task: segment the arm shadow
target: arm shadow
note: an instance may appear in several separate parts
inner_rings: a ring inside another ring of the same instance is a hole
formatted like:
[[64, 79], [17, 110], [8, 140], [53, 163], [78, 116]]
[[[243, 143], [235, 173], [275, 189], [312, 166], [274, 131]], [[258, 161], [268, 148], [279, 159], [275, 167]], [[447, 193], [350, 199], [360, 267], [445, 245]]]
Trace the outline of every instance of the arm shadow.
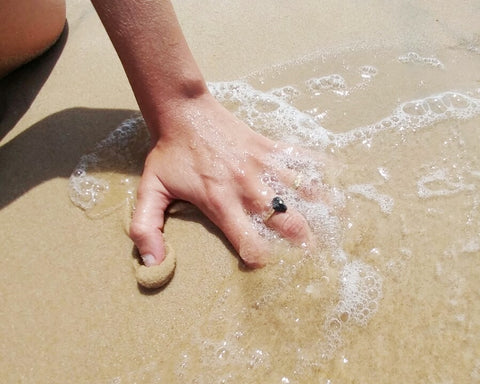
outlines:
[[[0, 147], [0, 210], [31, 189], [47, 180], [57, 177], [68, 178], [82, 155], [92, 150], [97, 142], [104, 138], [124, 120], [134, 115], [138, 115], [138, 111], [128, 110], [73, 108], [57, 112], [32, 125]], [[69, 31], [68, 22], [65, 27], [58, 41], [42, 55], [17, 69], [0, 80], [0, 141], [12, 130], [29, 109], [41, 89], [49, 77], [67, 42]]]
[[36, 123], [0, 147], [0, 183], [1, 187], [0, 202], [0, 209], [9, 204], [34, 187], [48, 180], [58, 177], [68, 178], [82, 155], [92, 150], [97, 142], [104, 138], [124, 120], [134, 115], [138, 115], [138, 111], [131, 110], [72, 108], [55, 113]]

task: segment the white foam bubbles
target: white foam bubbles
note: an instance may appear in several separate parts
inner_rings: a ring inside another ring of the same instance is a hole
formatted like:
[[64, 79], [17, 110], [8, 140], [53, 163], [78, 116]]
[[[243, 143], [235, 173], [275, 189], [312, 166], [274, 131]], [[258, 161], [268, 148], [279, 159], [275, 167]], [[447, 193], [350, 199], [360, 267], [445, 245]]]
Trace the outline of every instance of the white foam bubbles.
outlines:
[[239, 80], [238, 81], [209, 83], [209, 90], [217, 99], [246, 123], [258, 132], [273, 139], [281, 140], [294, 144], [307, 145], [312, 142], [324, 148], [330, 141], [327, 131], [310, 114], [301, 111], [289, 103], [290, 98], [285, 94], [296, 95], [295, 87], [276, 88], [271, 91], [263, 92], [254, 88], [245, 81]]
[[377, 168], [378, 172], [382, 178], [386, 181], [388, 181], [390, 178], [390, 173], [388, 169], [384, 167], [379, 167]]
[[417, 182], [417, 193], [419, 197], [424, 199], [442, 196], [448, 196], [465, 191], [470, 191], [475, 189], [475, 185], [465, 183], [462, 177], [453, 176], [445, 169], [436, 169], [431, 172], [421, 177]]
[[337, 95], [342, 96], [346, 96], [350, 93], [347, 87], [345, 79], [339, 74], [333, 74], [315, 78], [311, 78], [305, 82], [308, 90], [313, 94], [318, 96], [323, 92], [331, 92]]
[[376, 202], [379, 206], [382, 212], [386, 214], [390, 214], [392, 212], [394, 201], [392, 197], [388, 195], [379, 193], [375, 186], [371, 184], [356, 184], [348, 187], [348, 192], [360, 195], [369, 200]]
[[393, 111], [391, 115], [375, 123], [363, 127], [359, 127], [346, 132], [332, 135], [335, 145], [343, 147], [356, 142], [370, 139], [380, 132], [389, 130], [390, 131], [405, 133], [409, 131], [413, 131], [431, 126], [437, 123], [448, 120], [465, 120], [470, 119], [480, 114], [480, 99], [473, 96], [468, 92], [463, 93], [461, 92], [447, 91], [442, 93], [429, 96], [422, 99], [413, 100], [402, 103]]
[[378, 69], [375, 67], [371, 65], [364, 65], [359, 68], [359, 70], [360, 74], [362, 78], [362, 79], [369, 80], [373, 79], [377, 74], [378, 73]]
[[340, 300], [335, 309], [335, 313], [342, 322], [352, 321], [361, 326], [365, 326], [369, 320], [377, 311], [379, 302], [382, 297], [382, 288], [383, 280], [379, 273], [376, 272], [373, 267], [358, 260], [355, 260], [345, 265], [340, 277], [341, 286], [340, 291]]
[[[292, 99], [289, 95], [299, 96], [302, 92], [299, 88], [292, 86], [286, 86], [282, 88], [276, 88], [271, 91], [259, 91], [244, 81], [227, 82], [210, 83], [209, 88], [213, 95], [228, 108], [255, 130], [271, 138], [284, 141], [290, 143], [318, 149], [323, 149], [329, 146], [344, 147], [353, 143], [370, 139], [380, 132], [387, 131], [406, 132], [424, 128], [448, 119], [469, 119], [480, 114], [480, 99], [476, 97], [476, 92], [447, 91], [420, 99], [412, 100], [402, 103], [392, 111], [391, 115], [369, 125], [356, 128], [340, 133], [334, 133], [327, 130], [320, 124], [321, 120], [311, 114], [312, 110], [302, 111], [290, 103]], [[334, 90], [343, 93], [347, 88], [343, 77], [339, 75], [331, 75], [323, 77], [306, 80], [306, 92], [313, 92], [317, 90], [330, 91]]]
[[77, 206], [86, 211], [87, 215], [92, 218], [105, 216], [125, 204], [125, 200], [133, 200], [135, 183], [131, 175], [138, 176], [149, 144], [149, 137], [142, 117], [137, 117], [125, 121], [105, 138], [97, 144], [91, 153], [83, 155], [69, 179], [69, 193], [71, 201]]
[[[324, 176], [328, 171], [326, 163], [320, 159], [309, 156], [290, 147], [272, 155], [270, 161], [271, 169], [266, 170], [261, 177], [261, 182], [284, 200], [289, 208], [300, 212], [306, 219], [310, 227], [321, 242], [330, 248], [335, 255], [340, 253], [335, 251], [340, 247], [341, 235], [341, 223], [338, 214], [345, 205], [345, 196], [342, 190], [334, 187], [324, 180]], [[256, 227], [260, 233], [270, 239], [277, 237], [274, 232], [265, 227], [263, 220], [257, 215], [251, 215]], [[277, 174], [275, 170], [285, 170], [297, 177], [286, 184], [284, 179]]]
[[340, 285], [339, 296], [339, 300], [335, 306], [325, 318], [324, 329], [326, 338], [324, 348], [324, 358], [329, 359], [343, 342], [342, 335], [343, 329], [353, 324], [363, 327], [367, 325], [369, 321], [378, 311], [379, 303], [383, 296], [383, 289], [382, 291], [383, 280], [380, 274], [371, 266], [359, 260], [354, 260], [344, 265], [339, 277]]
[[109, 188], [109, 183], [103, 179], [88, 175], [84, 172], [78, 170], [70, 177], [69, 188], [71, 201], [77, 206], [84, 210], [88, 210], [92, 208], [103, 200]]
[[444, 67], [443, 63], [437, 58], [433, 57], [424, 57], [419, 54], [415, 52], [409, 52], [405, 55], [400, 56], [399, 55], [398, 60], [403, 63], [408, 63], [428, 65], [437, 68], [443, 69]]
[[273, 89], [271, 92], [274, 96], [278, 97], [286, 102], [291, 102], [300, 95], [300, 92], [296, 87], [289, 85]]

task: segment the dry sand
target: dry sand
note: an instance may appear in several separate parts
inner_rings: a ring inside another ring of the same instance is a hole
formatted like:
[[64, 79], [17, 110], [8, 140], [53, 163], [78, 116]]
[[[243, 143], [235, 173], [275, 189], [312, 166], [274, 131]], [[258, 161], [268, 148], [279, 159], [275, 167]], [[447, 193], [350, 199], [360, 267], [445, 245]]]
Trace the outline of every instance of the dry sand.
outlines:
[[[90, 3], [85, 0], [67, 0], [68, 29], [59, 43], [49, 53], [13, 74], [2, 83], [0, 169], [1, 201], [0, 224], [0, 370], [3, 383], [38, 383], [157, 382], [182, 350], [177, 344], [207, 320], [206, 315], [223, 287], [246, 284], [247, 274], [238, 267], [238, 260], [219, 231], [195, 210], [168, 219], [165, 233], [177, 256], [177, 268], [173, 280], [160, 292], [150, 293], [137, 288], [132, 265], [132, 244], [122, 229], [123, 213], [119, 211], [99, 220], [92, 220], [71, 203], [68, 194], [68, 179], [78, 160], [120, 123], [138, 109], [119, 61]], [[201, 1], [185, 0], [174, 2], [182, 26], [195, 57], [209, 81], [232, 80], [314, 53], [344, 51], [351, 48], [367, 61], [377, 52], [388, 50], [406, 52], [418, 48], [429, 54], [469, 44], [478, 50], [480, 9], [477, 1], [452, 2], [406, 1], [283, 1], [265, 0]], [[316, 378], [325, 382], [330, 376], [347, 383], [370, 378], [382, 383], [399, 382], [402, 377], [424, 383], [459, 382], [455, 378], [480, 381], [480, 353], [478, 339], [473, 349], [471, 339], [464, 339], [469, 355], [457, 354], [451, 358], [458, 362], [437, 376], [428, 370], [433, 360], [439, 366], [449, 359], [448, 345], [459, 340], [444, 321], [435, 329], [435, 341], [445, 337], [445, 345], [438, 347], [432, 339], [417, 344], [384, 325], [390, 322], [400, 329], [406, 323], [405, 335], [429, 332], [428, 324], [438, 317], [438, 307], [427, 307], [415, 320], [418, 295], [430, 301], [434, 293], [428, 283], [408, 279], [397, 286], [390, 284], [383, 292], [389, 304], [366, 328], [353, 328], [344, 348]], [[467, 273], [459, 279], [469, 289], [478, 292], [478, 286], [470, 286], [478, 270], [479, 250], [474, 250], [473, 255], [461, 267]], [[350, 239], [352, 249], [378, 243], [371, 238], [388, 238], [388, 230], [378, 230], [373, 221], [360, 230], [364, 237], [373, 227], [370, 241]], [[479, 332], [478, 294], [467, 299], [470, 332]], [[424, 261], [425, 270], [409, 265], [401, 274], [427, 273], [436, 263]], [[467, 74], [477, 70], [477, 88], [480, 80], [478, 60], [469, 61], [462, 68]], [[352, 128], [375, 120], [367, 114], [356, 113], [363, 122], [338, 122]], [[431, 224], [440, 244], [448, 224]], [[391, 299], [406, 287], [411, 287], [411, 293], [403, 293], [406, 305]], [[404, 79], [393, 77], [390, 98], [395, 100], [395, 84], [401, 89]], [[263, 378], [262, 382], [285, 383], [272, 375]], [[352, 368], [345, 368], [345, 351], [349, 354]], [[243, 382], [252, 382], [247, 369]], [[367, 156], [359, 156], [359, 161], [374, 161]], [[395, 274], [388, 282], [402, 280]], [[452, 210], [461, 202], [449, 202]]]

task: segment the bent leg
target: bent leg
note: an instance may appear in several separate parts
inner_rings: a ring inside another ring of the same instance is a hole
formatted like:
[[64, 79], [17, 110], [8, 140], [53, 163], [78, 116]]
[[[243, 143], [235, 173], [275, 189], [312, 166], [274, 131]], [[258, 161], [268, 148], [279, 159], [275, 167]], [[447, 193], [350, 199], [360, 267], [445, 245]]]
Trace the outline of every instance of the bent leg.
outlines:
[[0, 78], [22, 65], [43, 53], [55, 43], [62, 32], [65, 24], [66, 18], [65, 0], [0, 0]]

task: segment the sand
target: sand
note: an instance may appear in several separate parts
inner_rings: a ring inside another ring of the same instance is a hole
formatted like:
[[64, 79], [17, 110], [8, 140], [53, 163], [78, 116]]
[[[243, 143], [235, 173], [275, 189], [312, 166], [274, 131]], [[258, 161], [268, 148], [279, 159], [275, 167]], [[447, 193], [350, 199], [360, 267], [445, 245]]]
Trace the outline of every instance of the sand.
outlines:
[[175, 254], [172, 248], [166, 243], [166, 249], [167, 249], [165, 258], [160, 265], [148, 267], [142, 264], [138, 258], [135, 258], [135, 277], [139, 285], [144, 288], [152, 290], [160, 288], [169, 282], [173, 276], [175, 271], [176, 261]]
[[[423, 199], [403, 181], [436, 174], [420, 167], [444, 155], [450, 165], [455, 163], [455, 145], [441, 147], [451, 135], [451, 125], [409, 136], [407, 145], [400, 149], [402, 164], [387, 155], [397, 148], [388, 133], [376, 145], [394, 182], [386, 187], [375, 184], [382, 194], [396, 198], [392, 216], [378, 209], [378, 201], [357, 191], [369, 174], [364, 166], [381, 164], [375, 154], [360, 147], [337, 154], [349, 164], [351, 172], [337, 182], [358, 186], [351, 190], [357, 219], [345, 237], [344, 249], [361, 257], [383, 280], [378, 310], [364, 326], [349, 326], [342, 336], [343, 344], [321, 365], [300, 373], [282, 330], [291, 312], [277, 309], [292, 307], [312, 324], [316, 316], [304, 294], [276, 293], [276, 298], [252, 304], [261, 292], [272, 293], [268, 280], [286, 282], [279, 267], [257, 273], [246, 273], [224, 236], [195, 208], [168, 217], [164, 233], [176, 256], [175, 276], [163, 289], [150, 292], [138, 287], [133, 266], [132, 244], [123, 231], [123, 210], [93, 221], [69, 200], [69, 177], [81, 157], [123, 121], [139, 111], [119, 61], [89, 1], [69, 0], [67, 4], [68, 29], [54, 49], [0, 83], [0, 145], [1, 224], [0, 293], [0, 371], [4, 383], [157, 383], [192, 382], [195, 375], [218, 379], [230, 373], [243, 382], [328, 382], [480, 382], [480, 352], [477, 339], [480, 319], [477, 277], [479, 271], [477, 179], [473, 176], [472, 186], [446, 200]], [[426, 95], [420, 82], [412, 85], [399, 73], [394, 73], [366, 97], [348, 105], [348, 115], [334, 108], [324, 122], [338, 132], [379, 121], [401, 102], [448, 90], [479, 87], [479, 31], [480, 10], [476, 2], [353, 1], [346, 4], [336, 1], [186, 1], [173, 2], [191, 49], [208, 81], [236, 80], [253, 73], [264, 73], [267, 85], [279, 80], [291, 85], [309, 67], [287, 66], [276, 72], [268, 69], [304, 57], [322, 56], [330, 74], [377, 60], [387, 69], [399, 54], [415, 51], [426, 57], [442, 56], [450, 63], [458, 62], [458, 70], [426, 79]], [[318, 291], [307, 279], [313, 260], [297, 266], [303, 274], [287, 275], [329, 308], [342, 288], [330, 282], [338, 280], [338, 267], [330, 266]], [[247, 334], [261, 330], [255, 341], [278, 352], [278, 358], [254, 347], [254, 340], [242, 344], [251, 366], [241, 360], [223, 360], [229, 349], [213, 343], [239, 327]], [[477, 163], [476, 118], [463, 123], [459, 118], [454, 124], [465, 130], [468, 157], [473, 170]], [[319, 331], [309, 324], [297, 329], [296, 340], [304, 341], [302, 334]], [[258, 75], [251, 75], [252, 82], [263, 83]], [[469, 227], [464, 223], [469, 214], [474, 223]], [[241, 310], [257, 305], [255, 313]], [[460, 242], [471, 234], [472, 242]], [[413, 177], [406, 169], [417, 170]], [[210, 352], [217, 360], [207, 360]]]

